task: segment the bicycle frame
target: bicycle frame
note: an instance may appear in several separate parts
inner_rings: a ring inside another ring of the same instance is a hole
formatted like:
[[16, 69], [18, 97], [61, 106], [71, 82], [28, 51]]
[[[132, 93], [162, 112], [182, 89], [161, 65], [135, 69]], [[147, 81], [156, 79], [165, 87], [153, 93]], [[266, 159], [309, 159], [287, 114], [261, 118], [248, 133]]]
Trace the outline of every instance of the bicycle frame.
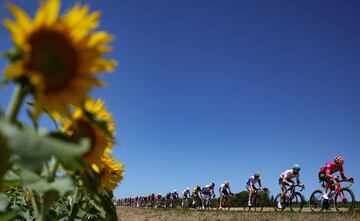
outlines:
[[344, 189], [341, 187], [341, 183], [344, 182], [349, 182], [349, 183], [346, 187], [346, 188], [350, 188], [353, 184], [351, 181], [347, 180], [337, 180], [335, 186], [335, 190], [331, 197], [332, 198], [336, 196], [334, 195], [338, 194], [340, 197], [341, 201], [347, 200], [345, 195], [344, 195], [342, 190]]
[[295, 186], [290, 186], [290, 187], [286, 189], [285, 194], [286, 195], [288, 191], [291, 191], [291, 196], [290, 194], [289, 200], [288, 198], [287, 200], [285, 196], [285, 201], [284, 201], [286, 205], [289, 205], [291, 201], [292, 201], [295, 196], [296, 191], [296, 187], [301, 187], [300, 192], [304, 190], [304, 187], [299, 185], [293, 185]]

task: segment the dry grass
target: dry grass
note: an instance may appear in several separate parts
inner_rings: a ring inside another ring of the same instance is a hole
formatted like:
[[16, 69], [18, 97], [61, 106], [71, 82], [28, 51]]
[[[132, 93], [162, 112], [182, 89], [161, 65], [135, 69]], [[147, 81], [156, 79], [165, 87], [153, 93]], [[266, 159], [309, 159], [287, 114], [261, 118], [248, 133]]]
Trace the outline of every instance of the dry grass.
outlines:
[[118, 207], [117, 210], [119, 221], [168, 221], [172, 220], [177, 221], [235, 221], [239, 220], [244, 221], [268, 221], [272, 220], [287, 221], [298, 221], [302, 220], [313, 221], [360, 221], [360, 212], [344, 214], [339, 214], [334, 212], [319, 214], [313, 214], [309, 212], [303, 212], [298, 214], [287, 212], [280, 213], [269, 211], [258, 213], [252, 212], [232, 211], [228, 212], [222, 211], [198, 211], [194, 210], [172, 209], [158, 209], [142, 208], [122, 207]]

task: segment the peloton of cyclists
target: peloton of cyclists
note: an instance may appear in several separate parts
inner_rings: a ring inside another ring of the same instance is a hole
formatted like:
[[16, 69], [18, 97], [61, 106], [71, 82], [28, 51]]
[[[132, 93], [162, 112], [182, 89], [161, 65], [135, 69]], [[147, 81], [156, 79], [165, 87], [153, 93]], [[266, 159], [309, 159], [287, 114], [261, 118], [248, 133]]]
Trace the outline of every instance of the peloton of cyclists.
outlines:
[[300, 165], [296, 164], [295, 164], [292, 169], [287, 170], [283, 172], [280, 176], [279, 180], [279, 184], [281, 191], [281, 196], [279, 201], [278, 202], [277, 206], [280, 210], [282, 207], [282, 205], [281, 204], [285, 197], [286, 190], [286, 186], [294, 186], [295, 184], [293, 180], [292, 179], [296, 178], [296, 184], [300, 186], [304, 187], [304, 184], [300, 182], [300, 172], [301, 168]]
[[220, 195], [220, 204], [219, 208], [222, 209], [223, 209], [224, 205], [224, 201], [230, 196], [228, 195], [232, 195], [231, 189], [230, 187], [230, 183], [227, 181], [224, 182], [224, 183], [220, 185], [219, 191]]
[[216, 184], [212, 182], [212, 183], [207, 185], [201, 189], [202, 197], [202, 208], [205, 209], [205, 202], [207, 198], [211, 197], [215, 197], [214, 189], [215, 185]]
[[251, 207], [252, 205], [252, 199], [254, 194], [256, 193], [257, 189], [255, 186], [256, 183], [258, 183], [259, 187], [258, 189], [262, 189], [262, 185], [260, 177], [260, 173], [256, 172], [253, 176], [250, 177], [246, 183], [246, 189], [247, 189], [249, 193], [248, 202], [248, 206]]
[[334, 162], [329, 162], [325, 164], [325, 166], [321, 168], [319, 174], [319, 178], [320, 182], [325, 182], [325, 184], [323, 194], [323, 198], [327, 200], [329, 199], [329, 197], [327, 191], [329, 188], [331, 192], [332, 191], [336, 190], [336, 188], [335, 181], [339, 181], [339, 177], [332, 174], [339, 172], [342, 179], [344, 180], [353, 181], [353, 178], [346, 178], [345, 174], [344, 173], [344, 166], [343, 168], [344, 163], [344, 159], [340, 156], [336, 156], [333, 161]]

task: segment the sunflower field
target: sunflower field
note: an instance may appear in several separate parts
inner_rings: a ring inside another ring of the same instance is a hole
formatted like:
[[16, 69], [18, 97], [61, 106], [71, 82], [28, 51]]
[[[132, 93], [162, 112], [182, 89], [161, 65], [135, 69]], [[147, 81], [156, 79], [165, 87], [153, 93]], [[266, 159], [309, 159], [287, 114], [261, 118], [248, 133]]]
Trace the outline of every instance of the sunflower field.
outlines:
[[[100, 11], [91, 12], [88, 5], [77, 3], [68, 11], [60, 13], [60, 0], [44, 0], [40, 5], [33, 18], [20, 8], [10, 3], [6, 5], [13, 18], [7, 18], [2, 22], [12, 38], [13, 49], [5, 53], [9, 63], [3, 71], [2, 87], [13, 86], [13, 94], [6, 110], [0, 109], [0, 220], [117, 220], [116, 209], [113, 202], [113, 191], [122, 179], [124, 174], [123, 165], [112, 156], [115, 139], [115, 123], [111, 114], [107, 111], [104, 100], [88, 96], [94, 87], [104, 87], [104, 82], [99, 79], [99, 74], [112, 71], [118, 63], [104, 56], [112, 50], [109, 43], [113, 40], [113, 36], [103, 31], [98, 31]], [[50, 128], [40, 125], [40, 116], [49, 120], [54, 125]], [[20, 113], [26, 113], [27, 119], [19, 118]]]

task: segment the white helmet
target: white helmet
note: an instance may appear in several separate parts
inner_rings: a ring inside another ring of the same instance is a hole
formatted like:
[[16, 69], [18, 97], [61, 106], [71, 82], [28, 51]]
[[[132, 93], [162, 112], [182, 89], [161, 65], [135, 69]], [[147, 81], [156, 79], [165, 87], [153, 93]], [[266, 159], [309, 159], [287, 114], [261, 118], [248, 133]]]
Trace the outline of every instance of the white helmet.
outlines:
[[223, 182], [226, 184], [224, 185], [229, 185], [229, 182], [227, 181]]
[[161, 193], [159, 193], [157, 194], [161, 196]]
[[177, 193], [177, 190], [176, 189], [172, 192]]
[[186, 189], [187, 191], [190, 190], [188, 186]]

